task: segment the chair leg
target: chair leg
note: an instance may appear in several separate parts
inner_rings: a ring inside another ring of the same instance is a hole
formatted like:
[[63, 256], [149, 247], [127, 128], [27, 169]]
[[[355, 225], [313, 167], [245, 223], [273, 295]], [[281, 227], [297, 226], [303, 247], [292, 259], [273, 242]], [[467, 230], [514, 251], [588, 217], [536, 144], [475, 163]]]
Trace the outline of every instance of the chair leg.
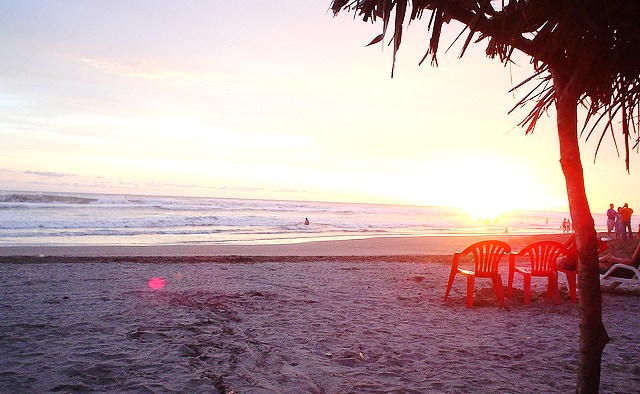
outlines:
[[508, 275], [508, 279], [507, 296], [510, 297], [512, 296], [512, 292], [514, 275], [514, 270], [510, 267]]
[[547, 299], [552, 300], [554, 301], [556, 305], [559, 305], [559, 298], [558, 279], [557, 274], [553, 275], [555, 274], [551, 272], [547, 278]]
[[506, 304], [505, 303], [503, 287], [501, 279], [502, 278], [498, 275], [494, 275], [496, 276], [492, 276], [492, 280], [495, 293], [501, 306], [506, 308]]
[[531, 276], [529, 275], [523, 275], [523, 279], [524, 297], [524, 303], [525, 305], [529, 305], [530, 301], [530, 292]]
[[468, 276], [467, 279], [467, 307], [472, 309], [473, 305], [473, 297], [475, 281], [475, 277], [473, 276]]
[[565, 272], [569, 289], [572, 304], [577, 302], [576, 295], [576, 278], [577, 274], [574, 272]]
[[443, 298], [443, 301], [446, 301], [448, 297], [450, 291], [452, 287], [456, 273], [456, 270], [452, 267], [449, 278], [448, 283], [445, 294]]

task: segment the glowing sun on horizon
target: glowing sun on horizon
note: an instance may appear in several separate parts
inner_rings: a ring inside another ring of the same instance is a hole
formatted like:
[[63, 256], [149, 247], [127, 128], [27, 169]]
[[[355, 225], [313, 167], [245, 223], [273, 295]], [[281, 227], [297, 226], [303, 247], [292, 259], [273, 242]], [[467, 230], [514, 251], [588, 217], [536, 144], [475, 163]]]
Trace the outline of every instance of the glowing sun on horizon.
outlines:
[[419, 192], [425, 200], [431, 199], [436, 201], [436, 205], [452, 206], [464, 210], [473, 219], [493, 221], [504, 213], [513, 210], [545, 210], [550, 204], [551, 199], [546, 192], [546, 188], [538, 182], [529, 170], [512, 159], [489, 156], [468, 155], [464, 157], [437, 158], [429, 172], [428, 182], [424, 184]]
[[477, 220], [483, 220], [494, 221], [501, 215], [508, 211], [510, 209], [506, 209], [502, 206], [499, 206], [490, 202], [486, 204], [482, 204], [480, 203], [476, 205], [472, 204], [460, 207], [466, 212], [467, 212], [472, 219]]

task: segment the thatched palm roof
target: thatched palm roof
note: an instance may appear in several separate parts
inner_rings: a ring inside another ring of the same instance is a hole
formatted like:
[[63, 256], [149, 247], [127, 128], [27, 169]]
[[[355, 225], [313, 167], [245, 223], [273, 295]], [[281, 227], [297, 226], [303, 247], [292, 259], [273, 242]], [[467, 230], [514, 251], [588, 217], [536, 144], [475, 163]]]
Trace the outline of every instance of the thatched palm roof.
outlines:
[[[487, 56], [509, 62], [514, 51], [518, 50], [530, 56], [536, 73], [523, 83], [533, 84], [530, 92], [515, 107], [532, 104], [533, 108], [521, 124], [530, 132], [534, 130], [537, 121], [555, 101], [557, 94], [571, 94], [587, 108], [586, 132], [588, 138], [596, 128], [600, 133], [600, 141], [609, 131], [622, 130], [628, 169], [630, 142], [638, 143], [638, 119], [640, 115], [640, 0], [432, 0], [333, 0], [331, 8], [335, 15], [342, 11], [352, 12], [366, 21], [382, 20], [383, 32], [371, 42], [378, 42], [388, 37], [394, 49], [394, 60], [402, 39], [403, 25], [424, 17], [430, 18], [428, 31], [429, 49], [424, 58], [431, 56], [432, 64], [437, 64], [437, 56], [442, 28], [453, 19], [462, 22], [466, 27], [461, 56], [471, 42], [485, 42]], [[567, 92], [556, 92], [554, 81], [563, 81]]]

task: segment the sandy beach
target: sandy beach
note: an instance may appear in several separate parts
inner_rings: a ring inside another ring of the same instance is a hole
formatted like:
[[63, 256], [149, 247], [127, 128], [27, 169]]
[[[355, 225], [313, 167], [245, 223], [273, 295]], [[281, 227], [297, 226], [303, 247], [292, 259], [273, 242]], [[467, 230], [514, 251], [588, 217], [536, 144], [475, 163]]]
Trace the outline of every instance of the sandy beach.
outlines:
[[[128, 247], [0, 248], [0, 285], [2, 290], [0, 334], [0, 392], [271, 393], [308, 393], [545, 392], [563, 393], [574, 392], [578, 343], [578, 310], [562, 287], [560, 306], [545, 299], [546, 283], [540, 279], [533, 283], [531, 305], [523, 305], [522, 283], [516, 279], [514, 296], [507, 300], [507, 309], [498, 307], [489, 281], [477, 280], [474, 309], [466, 309], [464, 279], [456, 279], [449, 301], [442, 303], [452, 253], [469, 244], [473, 237], [417, 237], [320, 242], [292, 245], [250, 245], [140, 248]], [[636, 331], [640, 323], [640, 291], [630, 288], [603, 293], [603, 318], [611, 339], [603, 354], [601, 393], [627, 393], [640, 391], [640, 342]], [[515, 250], [538, 238], [566, 240], [563, 234], [552, 236], [504, 236]], [[611, 242], [613, 253], [627, 255], [636, 243]], [[152, 278], [162, 278], [160, 289], [150, 288]], [[503, 279], [506, 285], [506, 262], [503, 266]]]

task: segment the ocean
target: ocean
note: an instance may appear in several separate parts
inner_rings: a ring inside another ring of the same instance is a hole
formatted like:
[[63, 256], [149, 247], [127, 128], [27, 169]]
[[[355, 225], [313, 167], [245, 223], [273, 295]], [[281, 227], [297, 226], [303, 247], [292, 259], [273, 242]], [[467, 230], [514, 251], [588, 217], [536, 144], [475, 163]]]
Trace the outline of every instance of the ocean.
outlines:
[[[472, 217], [464, 211], [457, 208], [347, 203], [188, 197], [69, 193], [0, 191], [0, 246], [139, 245], [224, 244], [268, 244], [390, 236], [481, 235], [513, 234], [535, 234], [560, 233], [562, 220], [569, 217], [568, 212], [512, 211], [490, 220]], [[594, 214], [598, 231], [605, 231], [605, 214]]]

